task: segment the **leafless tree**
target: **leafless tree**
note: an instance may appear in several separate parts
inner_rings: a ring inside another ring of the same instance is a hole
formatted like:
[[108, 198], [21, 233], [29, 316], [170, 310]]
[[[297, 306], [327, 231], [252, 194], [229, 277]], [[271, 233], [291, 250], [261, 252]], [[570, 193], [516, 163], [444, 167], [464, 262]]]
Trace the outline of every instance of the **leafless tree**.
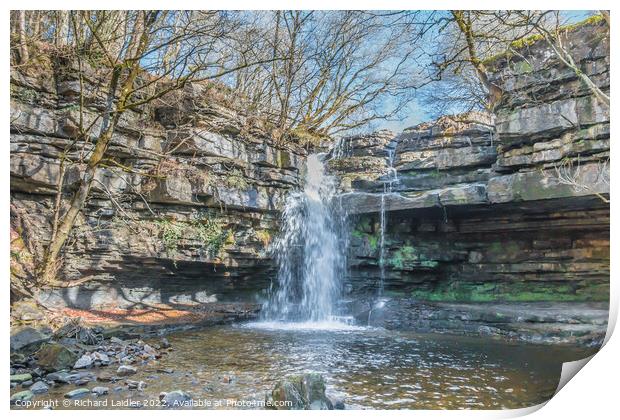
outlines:
[[595, 195], [606, 204], [610, 204], [610, 199], [598, 191], [594, 186], [601, 185], [606, 185], [608, 188], [610, 184], [609, 159], [597, 161], [594, 163], [596, 166], [596, 173], [594, 179], [586, 179], [582, 174], [583, 169], [580, 155], [575, 158], [565, 158], [553, 167], [556, 175], [555, 178], [560, 184], [570, 186], [577, 192], [588, 192]]
[[[235, 88], [241, 97], [248, 97], [264, 113], [272, 115], [276, 130], [285, 138], [287, 134], [327, 136], [356, 129], [377, 120], [396, 118], [412, 98], [414, 90], [430, 80], [420, 72], [420, 65], [422, 30], [412, 30], [414, 21], [418, 21], [420, 14], [412, 12], [373, 12], [351, 11], [330, 12], [314, 11], [274, 11], [263, 14], [244, 30], [243, 37], [259, 40], [255, 54], [266, 57], [282, 57], [284, 60], [273, 60], [264, 66], [248, 69], [236, 75]], [[384, 103], [389, 100], [392, 105], [385, 108]]]
[[[567, 36], [569, 29], [566, 25], [560, 11], [516, 11], [513, 13], [521, 18], [516, 24], [532, 27], [536, 34], [545, 40], [546, 44], [551, 48], [557, 58], [567, 67], [572, 70], [575, 74], [601, 103], [609, 107], [610, 103], [609, 95], [602, 91], [591, 79], [575, 61], [567, 43]], [[604, 11], [602, 16], [607, 20], [605, 17]]]
[[[545, 42], [559, 61], [572, 70], [603, 104], [609, 105], [609, 96], [598, 87], [580, 68], [573, 58], [569, 47], [566, 43], [566, 36], [571, 27], [565, 14], [560, 11], [520, 11], [502, 10], [476, 11], [472, 10], [464, 11], [455, 10], [438, 15], [435, 21], [437, 41], [431, 54], [432, 58], [431, 63], [437, 74], [438, 82], [419, 93], [423, 103], [430, 107], [434, 114], [440, 114], [476, 109], [492, 111], [501, 96], [501, 90], [490, 81], [487, 62], [499, 54], [510, 54], [520, 57], [523, 40], [540, 41]], [[602, 17], [606, 16], [603, 10]]]
[[[85, 107], [83, 85], [80, 94], [79, 126], [74, 137], [86, 151], [81, 162], [71, 162], [80, 168], [79, 180], [67, 206], [60, 206], [62, 181], [58, 187], [52, 233], [39, 273], [40, 282], [48, 285], [67, 286], [55, 278], [59, 255], [88, 199], [98, 169], [104, 164], [109, 164], [107, 152], [122, 117], [131, 112], [146, 112], [150, 104], [170, 93], [184, 88], [188, 83], [216, 79], [257, 63], [245, 61], [239, 63], [232, 60], [235, 55], [226, 38], [232, 27], [225, 13], [215, 12], [128, 11], [94, 12], [59, 11], [52, 15], [47, 30], [49, 38], [58, 49], [58, 53], [73, 64], [77, 63], [77, 77], [82, 84], [87, 65], [84, 60], [96, 61], [97, 68], [89, 70], [105, 93], [105, 104], [101, 107]], [[18, 64], [22, 64], [25, 55], [20, 52]], [[20, 22], [26, 14], [17, 14]], [[24, 32], [18, 21], [18, 33]], [[26, 47], [34, 48], [35, 44]]]

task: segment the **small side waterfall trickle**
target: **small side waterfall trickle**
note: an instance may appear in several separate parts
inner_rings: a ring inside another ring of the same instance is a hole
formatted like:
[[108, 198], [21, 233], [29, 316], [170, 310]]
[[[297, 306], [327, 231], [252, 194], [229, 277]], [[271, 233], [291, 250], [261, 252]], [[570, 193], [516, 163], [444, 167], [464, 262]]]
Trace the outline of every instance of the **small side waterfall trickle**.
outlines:
[[394, 138], [388, 145], [386, 149], [387, 155], [387, 163], [388, 167], [387, 178], [383, 180], [383, 192], [381, 193], [380, 210], [380, 231], [379, 254], [380, 284], [379, 284], [377, 293], [379, 298], [383, 295], [385, 279], [386, 235], [387, 224], [386, 205], [386, 196], [392, 193], [393, 185], [399, 183], [397, 169], [393, 166], [396, 152], [397, 141]]
[[324, 154], [312, 154], [307, 159], [303, 190], [291, 193], [287, 199], [282, 218], [281, 233], [275, 244], [276, 258], [279, 266], [277, 284], [272, 285], [271, 295], [263, 310], [263, 319], [267, 321], [306, 322], [321, 322], [332, 321], [337, 315], [337, 302], [340, 297], [346, 266], [345, 258], [346, 244], [341, 243], [347, 235], [341, 234], [344, 226], [342, 210], [336, 197], [336, 180], [325, 172]]

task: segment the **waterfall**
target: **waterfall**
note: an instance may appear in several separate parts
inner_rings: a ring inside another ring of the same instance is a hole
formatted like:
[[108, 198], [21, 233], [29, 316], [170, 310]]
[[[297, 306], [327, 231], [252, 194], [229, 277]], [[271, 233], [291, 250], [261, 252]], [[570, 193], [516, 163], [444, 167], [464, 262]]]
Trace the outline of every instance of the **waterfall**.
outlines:
[[278, 266], [277, 284], [272, 285], [269, 301], [264, 305], [263, 319], [273, 321], [320, 322], [333, 320], [337, 313], [336, 306], [341, 293], [341, 284], [346, 268], [345, 255], [346, 247], [341, 241], [345, 240], [346, 235], [342, 234], [343, 226], [339, 202], [336, 198], [336, 179], [325, 173], [324, 154], [312, 154], [307, 158], [303, 190], [291, 193], [287, 198], [282, 217], [281, 233], [276, 241], [274, 249]]
[[352, 156], [353, 149], [353, 145], [351, 139], [346, 137], [342, 137], [337, 139], [331, 152], [332, 159], [340, 159], [350, 157]]
[[381, 193], [380, 208], [380, 229], [379, 258], [380, 280], [377, 293], [380, 298], [383, 294], [385, 279], [385, 258], [386, 254], [385, 245], [385, 238], [387, 225], [386, 204], [386, 195], [391, 194], [392, 192], [393, 185], [398, 182], [398, 174], [396, 169], [393, 165], [395, 156], [397, 140], [395, 139], [390, 142], [386, 148], [388, 169], [387, 178], [383, 180], [383, 192]]

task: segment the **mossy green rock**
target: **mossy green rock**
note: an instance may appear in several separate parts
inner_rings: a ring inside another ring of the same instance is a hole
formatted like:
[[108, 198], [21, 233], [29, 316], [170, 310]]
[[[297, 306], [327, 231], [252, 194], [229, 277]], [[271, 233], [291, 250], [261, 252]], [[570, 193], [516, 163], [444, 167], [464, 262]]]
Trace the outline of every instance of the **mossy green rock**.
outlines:
[[32, 380], [32, 375], [28, 373], [23, 373], [25, 374], [19, 374], [11, 375], [10, 378], [10, 382], [20, 383]]
[[57, 343], [49, 343], [43, 345], [37, 353], [38, 363], [40, 367], [47, 371], [52, 372], [58, 371], [64, 369], [72, 368], [78, 358], [78, 356], [65, 346]]
[[609, 284], [593, 284], [587, 282], [583, 284], [561, 284], [538, 282], [523, 283], [515, 282], [504, 283], [498, 282], [473, 283], [459, 282], [448, 284], [442, 284], [430, 290], [417, 290], [412, 293], [412, 297], [423, 300], [441, 302], [554, 302], [589, 301], [604, 302], [609, 300]]
[[34, 396], [33, 392], [29, 391], [30, 390], [25, 390], [11, 395], [10, 402], [10, 403], [14, 405], [15, 404], [19, 401], [30, 401]]

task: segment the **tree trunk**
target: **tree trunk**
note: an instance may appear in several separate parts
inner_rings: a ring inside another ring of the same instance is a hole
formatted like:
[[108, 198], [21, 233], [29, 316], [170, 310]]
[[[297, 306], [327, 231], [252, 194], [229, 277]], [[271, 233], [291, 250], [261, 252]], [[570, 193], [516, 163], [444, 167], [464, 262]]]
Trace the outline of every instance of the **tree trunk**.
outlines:
[[98, 139], [94, 150], [78, 188], [73, 197], [69, 208], [63, 217], [50, 243], [45, 256], [39, 280], [45, 284], [54, 285], [59, 255], [61, 250], [69, 236], [74, 225], [78, 215], [84, 206], [89, 195], [98, 165], [107, 149], [118, 120], [116, 115], [108, 128]]
[[452, 11], [452, 14], [460, 30], [465, 37], [470, 62], [474, 68], [479, 80], [488, 92], [488, 109], [492, 111], [501, 98], [502, 91], [499, 87], [490, 82], [487, 70], [485, 66], [478, 56], [476, 49], [473, 28], [470, 19], [466, 18], [463, 11]]
[[[149, 38], [149, 27], [154, 24], [157, 17], [157, 12], [152, 12], [145, 21], [141, 35], [132, 37], [132, 42], [138, 45], [128, 45], [128, 50], [135, 50], [135, 56], [127, 56], [125, 63], [115, 66], [108, 90], [108, 104], [102, 128], [77, 190], [73, 196], [69, 208], [60, 221], [55, 237], [51, 239], [50, 243], [46, 251], [39, 277], [39, 281], [48, 285], [60, 287], [66, 287], [69, 283], [56, 280], [56, 272], [58, 264], [58, 257], [75, 224], [77, 217], [87, 201], [97, 169], [107, 150], [121, 115], [125, 111], [128, 99], [140, 69], [140, 61], [134, 58], [141, 56], [147, 49]], [[119, 83], [123, 69], [127, 68], [129, 62], [129, 71], [123, 83]], [[117, 92], [120, 92], [116, 106], [113, 105]]]
[[611, 24], [610, 17], [610, 11], [608, 10], [600, 10], [599, 12], [603, 17], [606, 22], [608, 27], [610, 28]]
[[[113, 114], [113, 110], [113, 101], [108, 101], [108, 108], [106, 114], [108, 117], [112, 112], [112, 118], [108, 119], [104, 118], [104, 125], [95, 146], [92, 154], [88, 162], [86, 170], [80, 181], [79, 187], [73, 196], [69, 208], [60, 221], [54, 221], [54, 232], [50, 240], [50, 243], [46, 251], [40, 272], [40, 283], [52, 285], [55, 283], [55, 278], [58, 262], [58, 257], [62, 248], [67, 240], [74, 225], [78, 215], [84, 206], [88, 197], [99, 164], [107, 150], [109, 144], [121, 114], [118, 109]], [[108, 95], [112, 98], [116, 95], [117, 88], [122, 68], [118, 67], [114, 70]], [[125, 84], [126, 87], [129, 80]]]
[[26, 63], [29, 59], [29, 53], [27, 43], [26, 20], [26, 12], [23, 10], [18, 10], [17, 13], [17, 23], [18, 45], [19, 59], [19, 63], [22, 64]]
[[67, 45], [69, 36], [69, 27], [70, 23], [69, 16], [69, 12], [65, 10], [61, 10], [57, 12], [57, 21], [56, 34], [55, 41], [57, 46], [62, 46]]

